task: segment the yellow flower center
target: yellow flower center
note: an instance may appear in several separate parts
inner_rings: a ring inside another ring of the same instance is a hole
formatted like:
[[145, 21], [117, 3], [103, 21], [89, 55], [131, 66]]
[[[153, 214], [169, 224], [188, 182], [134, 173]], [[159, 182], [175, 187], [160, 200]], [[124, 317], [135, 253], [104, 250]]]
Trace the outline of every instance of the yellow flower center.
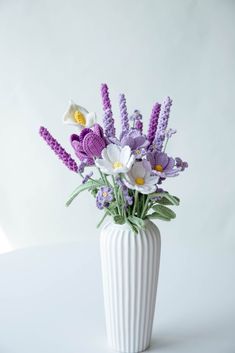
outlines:
[[138, 185], [144, 185], [145, 181], [143, 178], [139, 177], [138, 176], [135, 180], [135, 183]]
[[102, 193], [103, 197], [107, 197], [108, 193], [106, 192], [104, 192]]
[[116, 160], [113, 164], [113, 169], [116, 169], [124, 167], [123, 166], [123, 164], [121, 162], [117, 161]]
[[86, 119], [84, 115], [79, 111], [75, 111], [74, 114], [74, 120], [79, 124], [83, 126], [86, 126]]
[[163, 168], [161, 164], [157, 164], [154, 168], [156, 171], [161, 172], [163, 171]]
[[137, 149], [135, 152], [136, 154], [140, 154], [141, 152], [141, 151]]

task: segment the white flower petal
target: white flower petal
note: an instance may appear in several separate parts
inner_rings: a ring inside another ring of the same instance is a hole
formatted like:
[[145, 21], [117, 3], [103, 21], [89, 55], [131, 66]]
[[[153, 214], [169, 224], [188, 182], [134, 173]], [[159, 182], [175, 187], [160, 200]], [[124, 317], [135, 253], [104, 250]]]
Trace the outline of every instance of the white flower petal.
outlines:
[[89, 113], [85, 116], [86, 120], [86, 127], [89, 128], [93, 126], [96, 122], [97, 119], [96, 114], [95, 112], [91, 112]]
[[136, 161], [133, 165], [131, 171], [131, 173], [135, 180], [135, 178], [144, 178], [145, 176], [146, 171], [143, 165], [142, 161]]
[[101, 159], [97, 159], [95, 162], [96, 166], [104, 173], [108, 174], [112, 174], [112, 166], [107, 160]]
[[135, 156], [133, 155], [132, 154], [127, 164], [127, 169], [130, 170], [135, 160]]
[[149, 176], [149, 177], [145, 179], [146, 183], [147, 184], [153, 186], [151, 185], [156, 185], [159, 179], [159, 177], [157, 176]]
[[113, 144], [109, 144], [107, 147], [107, 153], [109, 158], [111, 162], [115, 162], [120, 161], [120, 159], [121, 147], [118, 146]]
[[131, 151], [130, 147], [126, 145], [127, 146], [125, 146], [121, 149], [120, 158], [120, 162], [124, 164], [124, 165], [128, 165], [127, 164], [129, 160], [131, 155]]

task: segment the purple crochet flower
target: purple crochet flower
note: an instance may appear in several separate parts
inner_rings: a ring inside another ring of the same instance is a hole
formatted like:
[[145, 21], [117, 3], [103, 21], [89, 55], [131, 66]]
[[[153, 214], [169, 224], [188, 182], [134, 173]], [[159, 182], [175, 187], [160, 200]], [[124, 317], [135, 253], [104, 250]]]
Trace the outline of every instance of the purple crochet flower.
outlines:
[[113, 115], [111, 108], [111, 104], [109, 96], [108, 88], [107, 84], [102, 84], [101, 87], [101, 93], [103, 104], [104, 116], [103, 120], [105, 136], [108, 138], [116, 137], [115, 136], [115, 131]]
[[163, 145], [165, 138], [165, 132], [167, 128], [169, 118], [170, 110], [172, 103], [172, 101], [169, 96], [164, 101], [161, 107], [160, 115], [159, 116], [156, 134], [156, 136], [154, 140], [154, 145], [155, 145], [158, 152], [161, 152], [163, 147]]
[[127, 110], [126, 103], [126, 99], [124, 94], [120, 94], [119, 101], [120, 111], [121, 117], [121, 121], [122, 133], [124, 134], [128, 132], [129, 130], [129, 122]]
[[106, 141], [103, 134], [103, 130], [101, 126], [98, 124], [93, 125], [93, 130], [88, 128], [84, 128], [81, 132], [79, 136], [75, 134], [71, 135], [71, 143], [74, 149], [77, 156], [81, 161], [85, 161], [86, 165], [93, 165], [94, 163], [94, 157], [100, 157], [102, 151], [106, 146]]
[[123, 194], [123, 198], [125, 202], [125, 207], [126, 207], [133, 204], [133, 197], [129, 195], [128, 187], [124, 184], [122, 179], [119, 177], [117, 177], [116, 180], [117, 185], [119, 186]]
[[49, 132], [45, 127], [40, 127], [39, 133], [41, 136], [55, 153], [63, 162], [69, 169], [77, 173], [78, 171], [78, 167], [76, 163], [71, 157], [65, 150]]
[[150, 119], [150, 121], [147, 135], [147, 139], [148, 139], [150, 143], [152, 143], [155, 137], [157, 129], [158, 122], [161, 106], [159, 103], [156, 103], [153, 107]]
[[106, 207], [110, 207], [109, 206], [113, 199], [113, 193], [112, 188], [111, 188], [107, 186], [103, 186], [101, 187], [100, 187], [97, 193], [96, 198], [96, 204], [99, 209], [102, 209]]
[[136, 129], [131, 129], [128, 133], [123, 136], [121, 140], [121, 145], [122, 147], [126, 145], [128, 145], [131, 149], [136, 155], [141, 154], [143, 149], [147, 149], [149, 145], [149, 141], [147, 140], [146, 136], [142, 135], [140, 131]]
[[178, 168], [174, 168], [175, 166], [175, 161], [172, 157], [168, 157], [166, 153], [162, 152], [158, 152], [157, 151], [153, 152], [149, 152], [147, 155], [147, 158], [151, 165], [154, 173], [162, 178], [177, 176], [179, 172]]
[[188, 164], [187, 162], [182, 160], [181, 158], [177, 157], [175, 158], [176, 162], [176, 167], [180, 169], [180, 171], [184, 171], [187, 167], [188, 169]]

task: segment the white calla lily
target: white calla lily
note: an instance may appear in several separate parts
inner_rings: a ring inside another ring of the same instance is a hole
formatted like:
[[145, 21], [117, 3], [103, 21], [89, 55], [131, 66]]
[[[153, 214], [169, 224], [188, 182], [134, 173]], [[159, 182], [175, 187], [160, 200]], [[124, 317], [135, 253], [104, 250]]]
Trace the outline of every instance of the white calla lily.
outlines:
[[152, 170], [151, 165], [147, 160], [143, 160], [141, 161], [137, 161], [135, 162], [130, 170], [125, 176], [124, 182], [128, 188], [139, 191], [143, 194], [149, 194], [155, 191], [156, 189], [156, 185], [160, 177], [156, 176], [152, 176], [151, 174]]
[[97, 118], [96, 117], [96, 113], [94, 112], [89, 112], [83, 107], [74, 103], [75, 102], [71, 101], [68, 109], [64, 116], [63, 120], [65, 124], [68, 124], [76, 126], [81, 130], [84, 128], [89, 128], [93, 126], [96, 122]]
[[122, 147], [114, 144], [110, 144], [105, 148], [104, 148], [101, 155], [103, 159], [97, 159], [95, 162], [96, 166], [101, 169], [102, 172], [106, 174], [113, 175], [121, 173], [127, 173], [130, 169], [135, 159], [134, 154], [133, 156], [129, 146], [126, 146]]

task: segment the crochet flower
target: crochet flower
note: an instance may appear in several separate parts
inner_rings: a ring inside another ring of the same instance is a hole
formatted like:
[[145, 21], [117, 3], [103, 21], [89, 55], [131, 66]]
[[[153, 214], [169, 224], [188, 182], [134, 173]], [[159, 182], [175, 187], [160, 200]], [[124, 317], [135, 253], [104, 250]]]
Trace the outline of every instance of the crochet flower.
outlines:
[[96, 117], [96, 113], [94, 112], [90, 112], [90, 113], [84, 108], [83, 107], [76, 104], [72, 101], [71, 101], [68, 109], [64, 116], [64, 123], [67, 124], [74, 125], [78, 127], [80, 131], [85, 128], [89, 128], [93, 126], [96, 122], [97, 118]]
[[155, 173], [162, 178], [177, 176], [179, 171], [178, 168], [174, 168], [175, 166], [175, 161], [172, 157], [168, 157], [166, 153], [162, 152], [160, 152], [154, 151], [156, 152], [152, 152], [148, 153], [147, 158], [151, 165]]
[[104, 187], [100, 187], [97, 193], [96, 198], [96, 204], [99, 209], [103, 209], [105, 207], [109, 207], [110, 203], [113, 199], [113, 193], [111, 188], [106, 186], [102, 186]]
[[156, 185], [158, 181], [159, 178], [157, 176], [153, 176], [151, 175], [152, 171], [151, 165], [147, 160], [144, 160], [140, 161], [136, 161], [129, 172], [127, 173], [125, 177], [124, 182], [128, 188], [136, 190], [142, 193], [143, 194], [149, 194], [155, 191], [156, 189]]
[[75, 161], [71, 158], [70, 154], [66, 152], [66, 151], [50, 133], [45, 127], [40, 127], [39, 133], [41, 136], [54, 152], [63, 162], [70, 170], [76, 172], [76, 174], [79, 170], [79, 168]]
[[73, 147], [78, 158], [82, 161], [86, 161], [87, 166], [88, 165], [93, 165], [94, 163], [94, 158], [96, 157], [100, 157], [102, 151], [105, 147], [106, 145], [106, 141], [103, 134], [103, 130], [100, 125], [96, 124], [95, 124], [93, 128], [93, 130], [88, 128], [83, 129], [80, 134], [80, 135], [75, 134], [71, 135], [71, 144]]
[[142, 135], [140, 131], [136, 129], [131, 129], [130, 131], [121, 138], [121, 146], [129, 146], [134, 153], [137, 156], [143, 152], [143, 149], [147, 149], [148, 145], [149, 147], [149, 142], [146, 137], [147, 136]]
[[135, 157], [131, 154], [131, 150], [129, 146], [121, 147], [117, 145], [111, 144], [109, 144], [102, 152], [102, 159], [97, 159], [95, 162], [96, 166], [101, 169], [101, 171], [107, 174], [113, 175], [121, 173], [125, 173], [129, 171], [134, 161]]

